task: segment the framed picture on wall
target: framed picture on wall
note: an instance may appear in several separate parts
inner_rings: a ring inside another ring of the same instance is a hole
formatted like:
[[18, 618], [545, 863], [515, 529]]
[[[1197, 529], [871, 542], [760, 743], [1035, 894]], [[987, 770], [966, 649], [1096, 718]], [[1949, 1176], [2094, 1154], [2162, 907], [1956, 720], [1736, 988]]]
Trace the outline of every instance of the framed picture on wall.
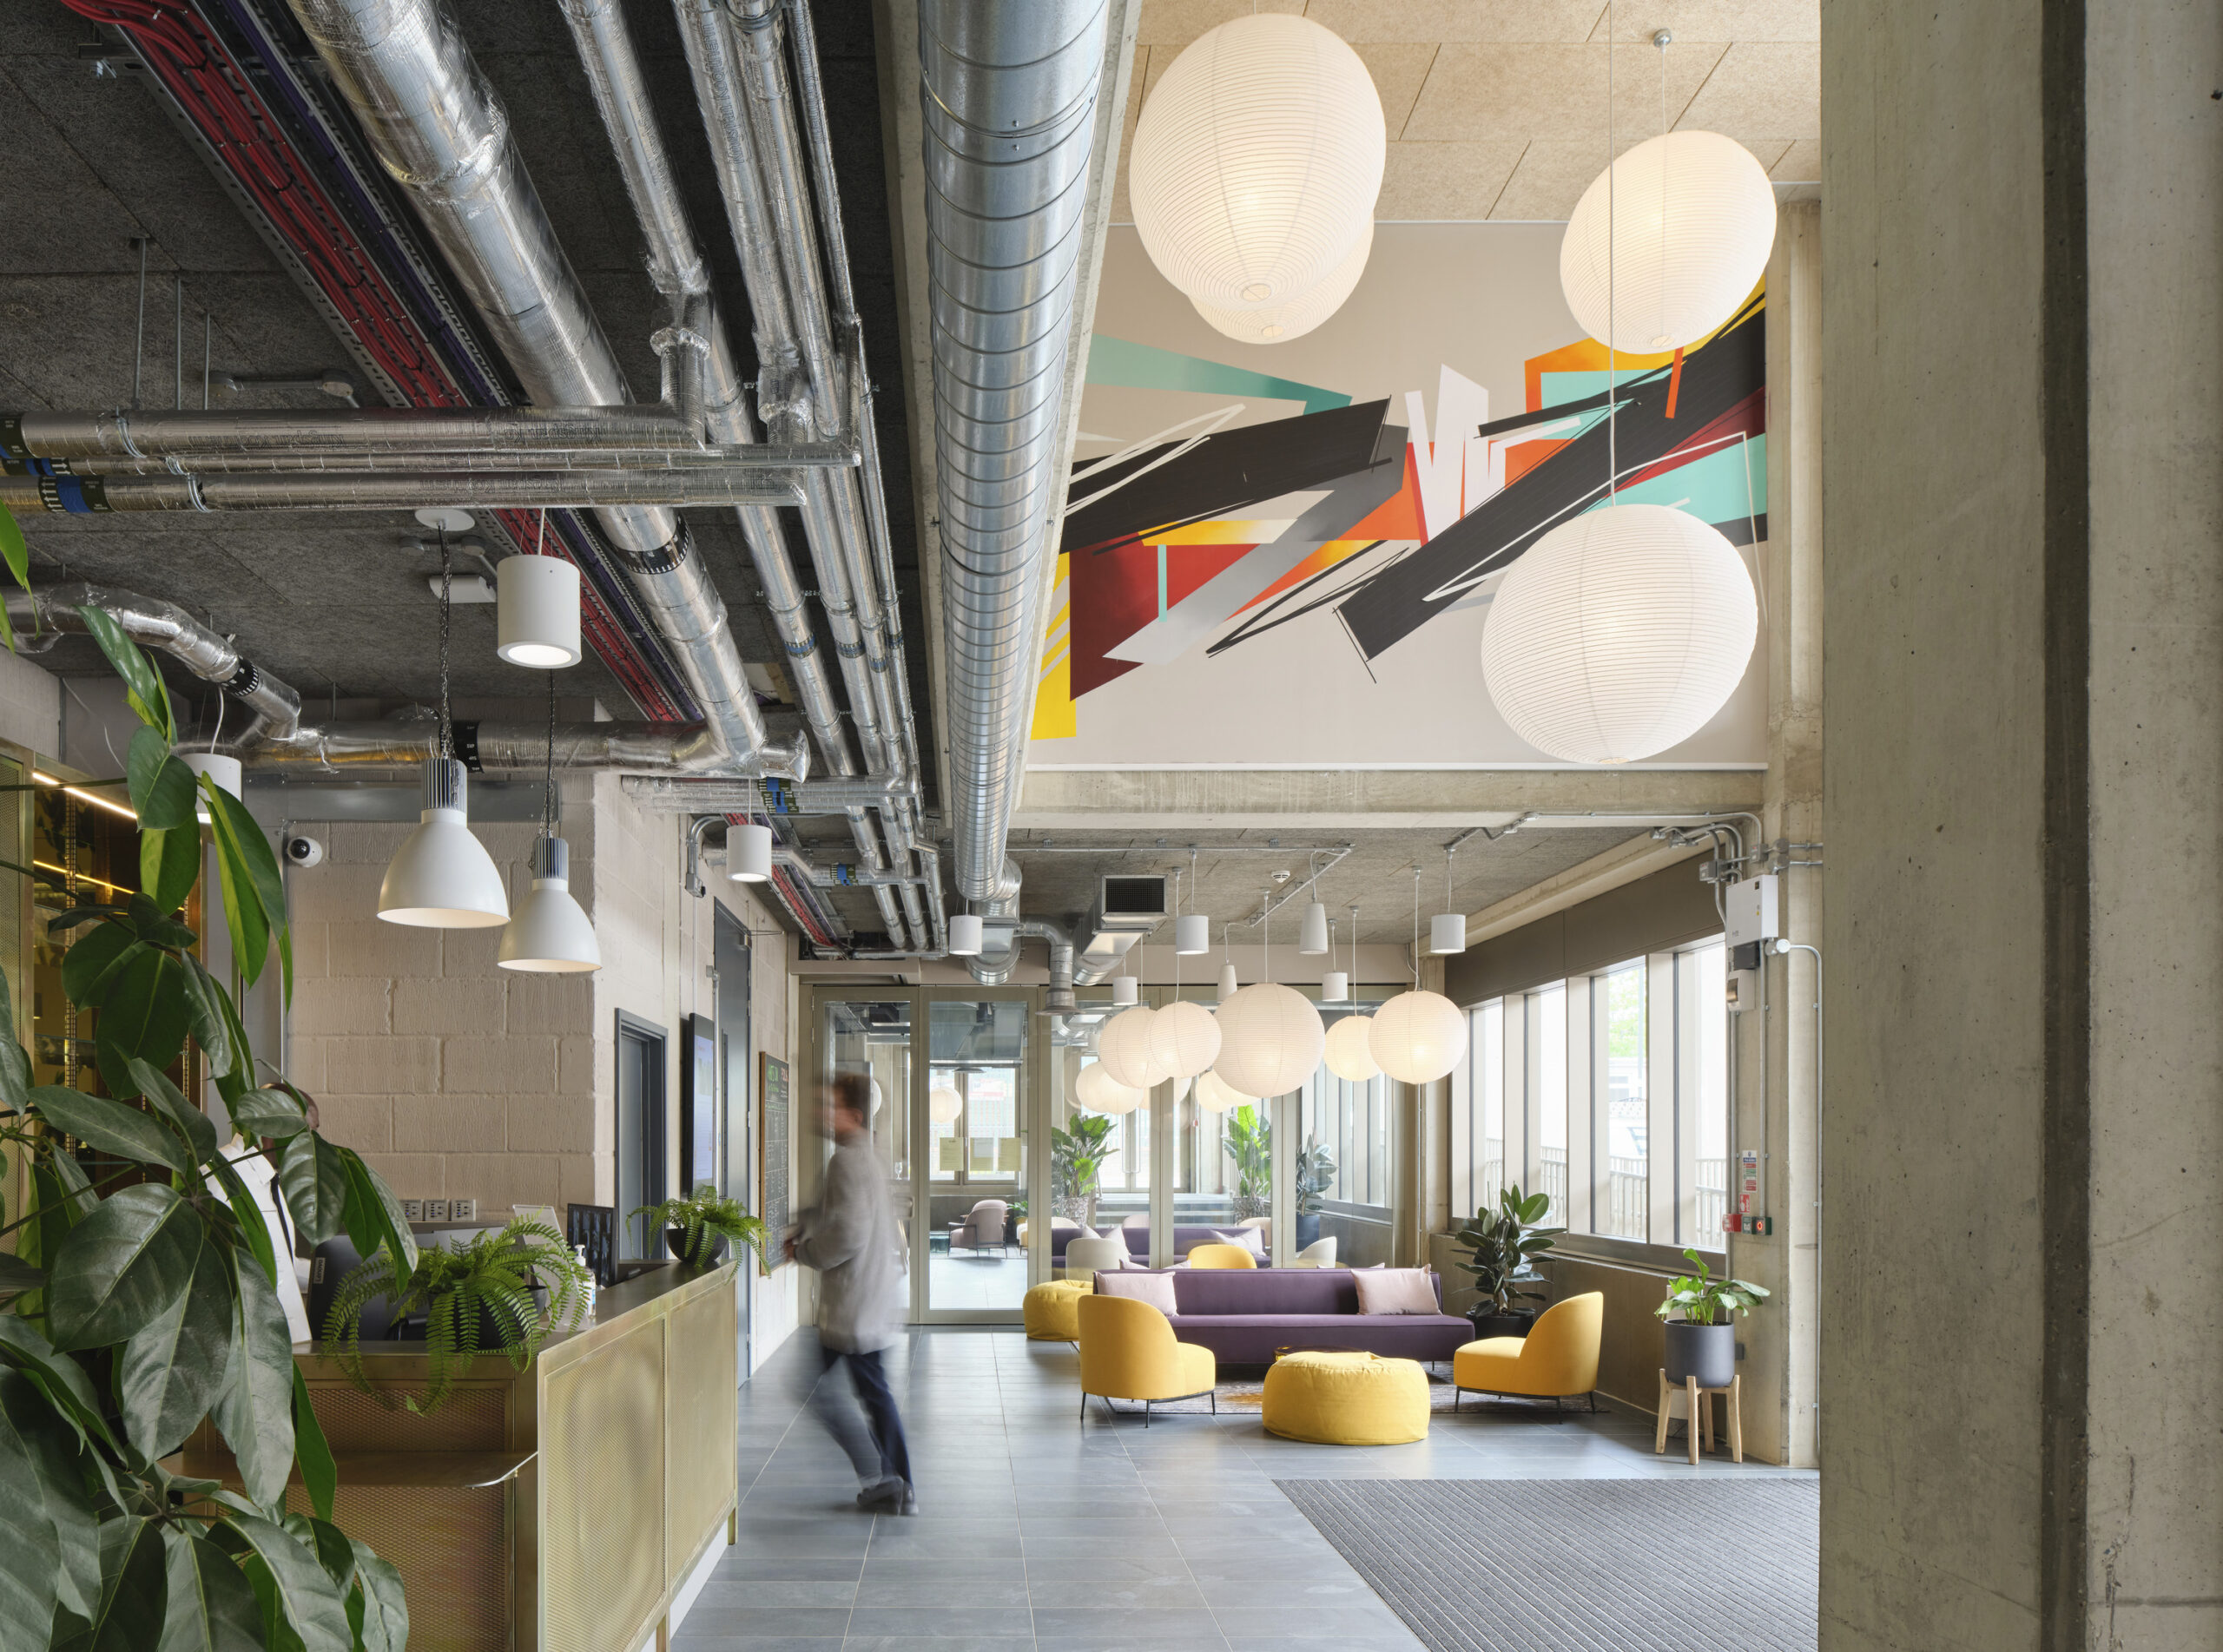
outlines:
[[716, 1023], [710, 1017], [696, 1014], [684, 1017], [680, 1122], [681, 1156], [680, 1176], [682, 1194], [690, 1193], [699, 1187], [716, 1187], [717, 1179], [718, 1065]]

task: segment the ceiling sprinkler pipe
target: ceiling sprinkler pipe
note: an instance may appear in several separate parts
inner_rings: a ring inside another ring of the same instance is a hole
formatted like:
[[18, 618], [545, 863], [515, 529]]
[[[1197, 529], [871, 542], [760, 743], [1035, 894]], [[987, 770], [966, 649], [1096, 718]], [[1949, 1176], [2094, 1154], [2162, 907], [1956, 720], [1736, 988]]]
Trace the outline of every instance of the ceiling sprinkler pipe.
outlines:
[[[0, 477], [0, 501], [15, 510], [74, 514], [404, 509], [440, 504], [491, 510], [651, 505], [661, 510], [684, 504], [795, 505], [802, 498], [796, 471], [675, 468], [633, 471], [595, 470], [478, 472], [231, 472], [137, 477], [65, 476], [57, 477]], [[631, 570], [656, 560], [661, 550], [647, 556], [619, 548], [619, 558]], [[670, 606], [645, 589], [641, 592], [644, 608]]]

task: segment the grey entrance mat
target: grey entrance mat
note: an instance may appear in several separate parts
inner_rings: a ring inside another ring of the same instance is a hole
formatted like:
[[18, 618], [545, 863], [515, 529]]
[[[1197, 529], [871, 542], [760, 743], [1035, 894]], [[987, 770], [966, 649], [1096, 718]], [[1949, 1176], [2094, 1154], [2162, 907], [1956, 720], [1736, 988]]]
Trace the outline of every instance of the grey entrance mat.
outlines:
[[1276, 1484], [1433, 1652], [1813, 1652], [1817, 1641], [1818, 1482], [1813, 1478], [1535, 1480], [1290, 1480]]

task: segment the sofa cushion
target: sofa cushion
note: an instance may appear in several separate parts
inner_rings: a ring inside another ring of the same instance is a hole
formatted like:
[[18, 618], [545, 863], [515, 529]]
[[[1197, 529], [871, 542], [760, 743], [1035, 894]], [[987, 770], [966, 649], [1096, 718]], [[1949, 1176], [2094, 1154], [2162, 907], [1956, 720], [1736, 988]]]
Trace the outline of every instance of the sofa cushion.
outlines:
[[1248, 1314], [1241, 1315], [1175, 1315], [1168, 1317], [1177, 1339], [1209, 1348], [1227, 1365], [1267, 1366], [1285, 1349], [1356, 1349], [1426, 1362], [1447, 1360], [1474, 1335], [1471, 1324], [1461, 1317], [1444, 1315]]
[[1353, 1279], [1362, 1314], [1435, 1314], [1441, 1309], [1430, 1271], [1415, 1267], [1357, 1272]]
[[1171, 1274], [1141, 1269], [1124, 1269], [1097, 1274], [1096, 1287], [1098, 1293], [1136, 1299], [1152, 1306], [1171, 1319], [1177, 1311], [1174, 1281]]
[[1182, 1312], [1188, 1314], [1302, 1313], [1357, 1315], [1359, 1309], [1356, 1290], [1347, 1270], [1309, 1269], [1305, 1270], [1204, 1270], [1184, 1274], [1176, 1288]]

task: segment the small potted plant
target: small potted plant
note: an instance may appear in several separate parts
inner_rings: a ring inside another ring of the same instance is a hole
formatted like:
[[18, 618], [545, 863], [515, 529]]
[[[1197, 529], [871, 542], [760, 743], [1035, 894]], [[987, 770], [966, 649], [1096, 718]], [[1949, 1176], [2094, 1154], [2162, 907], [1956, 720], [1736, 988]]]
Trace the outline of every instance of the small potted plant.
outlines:
[[1503, 1188], [1495, 1212], [1485, 1205], [1452, 1240], [1467, 1256], [1458, 1266], [1473, 1277], [1477, 1297], [1467, 1310], [1479, 1339], [1525, 1336], [1534, 1320], [1535, 1310], [1520, 1307], [1520, 1303], [1546, 1301], [1547, 1293], [1529, 1287], [1541, 1280], [1534, 1266], [1535, 1259], [1551, 1249], [1565, 1227], [1538, 1226], [1550, 1207], [1547, 1193], [1525, 1194], [1517, 1184]]
[[1750, 1312], [1771, 1293], [1765, 1288], [1741, 1280], [1712, 1278], [1707, 1262], [1692, 1248], [1683, 1253], [1696, 1267], [1696, 1274], [1672, 1280], [1667, 1297], [1654, 1312], [1666, 1322], [1665, 1365], [1669, 1383], [1680, 1385], [1694, 1376], [1702, 1389], [1730, 1387], [1735, 1375], [1736, 1351], [1734, 1314]]
[[687, 1195], [633, 1211], [632, 1219], [645, 1215], [665, 1228], [667, 1246], [683, 1267], [699, 1270], [716, 1267], [722, 1258], [728, 1241], [755, 1250], [761, 1257], [765, 1228], [762, 1220], [748, 1213], [736, 1199], [722, 1195], [707, 1184]]

